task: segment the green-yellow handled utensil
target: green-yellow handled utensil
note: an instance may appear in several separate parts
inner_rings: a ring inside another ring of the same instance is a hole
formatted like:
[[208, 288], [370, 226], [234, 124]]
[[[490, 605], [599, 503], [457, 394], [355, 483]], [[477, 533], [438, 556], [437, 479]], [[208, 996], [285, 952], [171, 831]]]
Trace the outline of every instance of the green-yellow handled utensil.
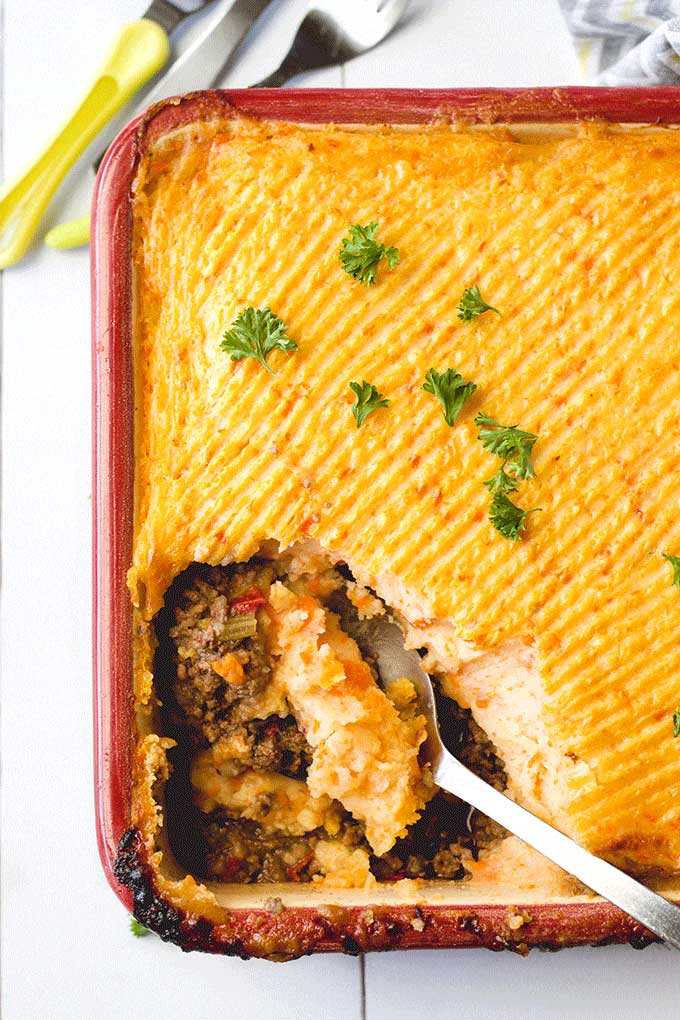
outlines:
[[0, 270], [14, 264], [26, 253], [41, 218], [55, 191], [74, 162], [105, 124], [128, 100], [131, 96], [167, 62], [170, 52], [168, 35], [162, 26], [152, 20], [145, 18], [125, 25], [93, 84], [83, 100], [61, 131], [23, 174], [0, 191]]
[[[167, 98], [200, 88], [210, 87], [216, 82], [227, 63], [234, 58], [241, 43], [255, 22], [269, 5], [270, 0], [221, 0], [201, 20], [200, 31], [195, 33], [192, 41], [146, 94], [141, 105], [128, 116], [133, 117], [150, 106]], [[45, 244], [52, 248], [63, 250], [86, 244], [89, 239], [89, 216], [84, 216], [55, 226], [45, 237]], [[101, 155], [95, 162], [93, 168], [96, 172], [108, 146], [117, 132], [112, 124], [102, 134], [103, 147]], [[172, 0], [172, 6], [193, 3], [195, 10], [198, 0]], [[153, 0], [149, 13], [162, 2], [167, 8], [171, 0]]]

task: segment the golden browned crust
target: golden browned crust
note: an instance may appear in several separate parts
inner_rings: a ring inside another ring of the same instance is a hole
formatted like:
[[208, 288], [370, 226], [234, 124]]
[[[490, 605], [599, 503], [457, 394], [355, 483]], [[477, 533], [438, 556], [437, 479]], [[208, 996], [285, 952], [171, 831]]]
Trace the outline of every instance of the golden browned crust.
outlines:
[[[588, 129], [571, 138], [532, 144], [445, 129], [354, 131], [238, 121], [187, 128], [158, 143], [141, 162], [135, 193], [134, 251], [138, 284], [137, 389], [137, 504], [131, 589], [144, 619], [157, 611], [169, 581], [193, 559], [215, 563], [249, 557], [268, 538], [284, 546], [309, 535], [379, 589], [395, 577], [425, 619], [449, 621], [475, 647], [492, 649], [517, 636], [536, 648], [543, 686], [545, 731], [563, 755], [584, 765], [570, 770], [561, 795], [567, 828], [589, 847], [637, 870], [676, 871], [680, 860], [680, 745], [672, 739], [672, 715], [680, 696], [680, 601], [661, 553], [680, 552], [680, 524], [675, 493], [680, 462], [677, 440], [679, 276], [676, 240], [680, 217], [674, 186], [680, 138]], [[542, 507], [521, 544], [506, 543], [487, 523], [488, 495], [480, 483], [493, 471], [471, 420], [478, 409], [537, 432], [536, 479], [523, 483], [522, 504]], [[295, 356], [273, 355], [278, 377], [271, 379], [254, 361], [230, 362], [218, 340], [242, 307], [271, 305], [300, 345]], [[401, 266], [365, 289], [341, 272], [336, 251], [349, 223], [371, 220], [402, 254]], [[451, 365], [478, 383], [478, 390], [455, 429], [447, 429], [437, 403], [420, 389], [427, 368]], [[349, 412], [349, 380], [370, 379], [392, 402], [357, 432]], [[462, 324], [455, 313], [462, 289], [475, 281], [504, 314]]]

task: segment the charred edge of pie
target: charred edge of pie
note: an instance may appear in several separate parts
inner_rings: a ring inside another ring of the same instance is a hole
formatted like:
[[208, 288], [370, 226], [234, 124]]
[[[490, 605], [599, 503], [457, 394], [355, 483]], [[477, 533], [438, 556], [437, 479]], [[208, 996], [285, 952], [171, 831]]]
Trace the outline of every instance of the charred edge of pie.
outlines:
[[292, 960], [316, 951], [339, 951], [348, 954], [418, 946], [431, 948], [461, 946], [506, 950], [525, 956], [534, 948], [552, 952], [584, 943], [584, 930], [592, 946], [626, 943], [640, 950], [657, 941], [640, 924], [603, 902], [586, 905], [591, 917], [586, 921], [580, 916], [565, 916], [560, 905], [528, 906], [528, 923], [517, 931], [506, 927], [508, 907], [397, 905], [358, 907], [326, 906], [315, 908], [267, 908], [225, 911], [224, 923], [214, 924], [207, 919], [185, 912], [168, 903], [157, 890], [153, 871], [139, 830], [132, 828], [121, 837], [114, 866], [114, 877], [132, 892], [134, 917], [163, 940], [175, 944], [185, 952], [200, 951], [247, 959], [256, 957], [277, 961]]
[[[134, 916], [138, 921], [165, 941], [173, 942], [185, 951], [200, 950], [205, 951], [210, 948], [213, 925], [205, 918], [191, 918], [164, 900], [156, 891], [153, 870], [146, 860], [141, 833], [135, 828], [131, 828], [120, 839], [113, 869], [114, 875], [120, 884], [128, 888], [132, 895]], [[240, 955], [239, 947], [234, 946], [233, 955]]]
[[[327, 835], [320, 829], [296, 837], [273, 832], [255, 821], [233, 817], [221, 806], [206, 814], [194, 805], [190, 777], [193, 755], [239, 727], [251, 743], [252, 757], [246, 767], [304, 780], [312, 752], [293, 717], [248, 720], [248, 697], [257, 695], [269, 681], [271, 670], [261, 635], [217, 647], [215, 633], [231, 599], [254, 586], [264, 588], [274, 580], [286, 578], [285, 568], [276, 561], [254, 558], [246, 563], [219, 567], [194, 564], [177, 577], [166, 595], [165, 607], [156, 618], [157, 649], [153, 671], [160, 700], [163, 733], [178, 742], [169, 755], [173, 770], [165, 787], [165, 824], [169, 843], [180, 866], [199, 879], [240, 883], [309, 882], [319, 871], [313, 850]], [[387, 854], [377, 857], [371, 853], [361, 826], [345, 811], [337, 838], [352, 849], [362, 846], [369, 851], [371, 872], [381, 883], [407, 878], [460, 881], [471, 877], [463, 862], [505, 836], [502, 828], [453, 796], [440, 790], [428, 803], [420, 818]], [[437, 692], [440, 723], [444, 741], [463, 762], [499, 789], [506, 787], [505, 771], [491, 743], [468, 711]], [[253, 660], [244, 685], [236, 689], [220, 682], [208, 665], [218, 654], [243, 648]], [[181, 641], [195, 644], [196, 657], [187, 668], [181, 659]], [[355, 580], [345, 565], [336, 568], [340, 585]], [[332, 596], [328, 608], [340, 611]], [[195, 634], [190, 625], [195, 611]]]

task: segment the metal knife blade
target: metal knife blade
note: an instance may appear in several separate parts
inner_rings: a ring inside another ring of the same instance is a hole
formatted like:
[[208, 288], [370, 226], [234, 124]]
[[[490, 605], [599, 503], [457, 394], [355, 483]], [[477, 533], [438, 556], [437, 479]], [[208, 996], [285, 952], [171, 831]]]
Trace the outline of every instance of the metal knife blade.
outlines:
[[[176, 95], [201, 88], [209, 88], [214, 84], [223, 68], [255, 22], [272, 0], [228, 0], [209, 15], [205, 15], [205, 23], [196, 39], [171, 65], [131, 114], [126, 115], [126, 120], [131, 120], [153, 104]], [[105, 146], [93, 165], [95, 173], [109, 145], [118, 132], [119, 124], [104, 128], [100, 136]]]
[[141, 18], [154, 21], [163, 28], [169, 36], [183, 20], [207, 4], [211, 0], [153, 0]]

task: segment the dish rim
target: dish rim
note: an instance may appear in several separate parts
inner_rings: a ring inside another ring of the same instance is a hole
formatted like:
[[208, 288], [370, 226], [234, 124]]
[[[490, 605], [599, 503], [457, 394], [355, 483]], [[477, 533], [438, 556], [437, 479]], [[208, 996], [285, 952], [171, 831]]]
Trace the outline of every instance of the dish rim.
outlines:
[[[140, 155], [149, 142], [194, 120], [239, 115], [306, 123], [422, 125], [455, 122], [484, 125], [568, 124], [592, 120], [648, 126], [680, 125], [680, 86], [648, 88], [434, 89], [393, 89], [209, 90], [165, 100], [128, 124], [111, 144], [97, 177], [92, 208], [91, 286], [92, 296], [93, 523], [93, 643], [95, 816], [99, 854], [108, 883], [128, 910], [143, 897], [154, 899], [150, 874], [143, 875], [132, 893], [115, 879], [114, 864], [121, 839], [130, 827], [132, 703], [132, 613], [125, 578], [130, 561], [134, 484], [132, 348], [133, 320], [131, 246], [132, 183]], [[320, 951], [359, 952], [372, 949], [482, 946], [523, 951], [533, 946], [548, 948], [610, 942], [646, 944], [653, 939], [645, 929], [607, 902], [505, 903], [415, 905], [370, 903], [370, 892], [365, 905], [340, 909], [332, 916], [318, 907], [289, 906], [280, 914], [253, 907], [231, 909], [228, 931], [177, 911], [155, 898], [153, 908], [165, 918], [159, 933], [184, 947], [231, 954], [282, 957]], [[508, 926], [508, 911], [525, 909], [531, 919], [514, 932]], [[131, 834], [126, 849], [133, 869], [145, 870]]]

